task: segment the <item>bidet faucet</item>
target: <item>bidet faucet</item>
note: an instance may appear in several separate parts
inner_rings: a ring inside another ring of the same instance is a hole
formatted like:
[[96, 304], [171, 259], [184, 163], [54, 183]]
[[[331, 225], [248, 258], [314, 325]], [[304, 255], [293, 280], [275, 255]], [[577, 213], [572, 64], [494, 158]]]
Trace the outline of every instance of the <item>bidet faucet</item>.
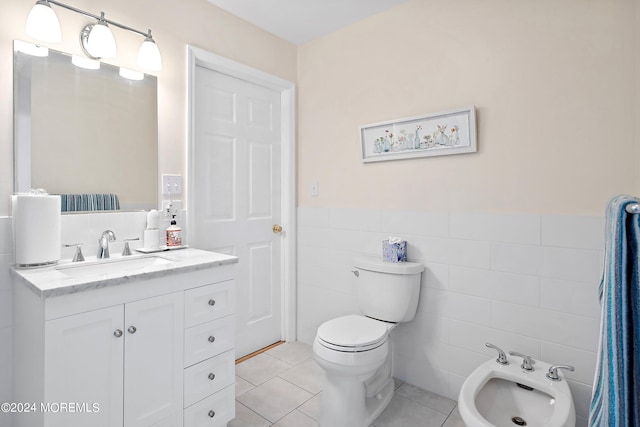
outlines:
[[492, 344], [487, 342], [485, 345], [486, 347], [491, 348], [498, 351], [498, 357], [496, 360], [497, 363], [504, 365], [508, 365], [509, 363], [506, 355], [503, 350], [496, 346]]
[[521, 366], [522, 369], [528, 372], [532, 372], [534, 371], [533, 364], [536, 362], [530, 357], [532, 356], [525, 355], [521, 353], [510, 351], [509, 353], [510, 355], [519, 357], [523, 358], [523, 362]]
[[553, 381], [560, 381], [561, 379], [558, 374], [558, 369], [565, 369], [572, 372], [575, 371], [575, 367], [568, 365], [551, 365], [546, 375], [547, 378]]
[[102, 234], [98, 241], [99, 245], [97, 257], [99, 259], [103, 259], [110, 258], [109, 247], [109, 242], [112, 242], [116, 240], [116, 237], [113, 231], [109, 230], [105, 230]]

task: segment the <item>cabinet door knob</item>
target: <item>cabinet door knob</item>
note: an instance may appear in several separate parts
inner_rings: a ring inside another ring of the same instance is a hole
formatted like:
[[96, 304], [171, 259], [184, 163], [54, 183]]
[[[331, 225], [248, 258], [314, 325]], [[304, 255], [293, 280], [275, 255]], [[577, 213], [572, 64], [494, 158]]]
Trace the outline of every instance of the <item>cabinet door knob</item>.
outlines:
[[215, 341], [215, 337], [213, 336], [209, 336], [208, 340], [211, 344], [212, 343]]
[[213, 373], [209, 373], [208, 377], [210, 380], [214, 380], [215, 378], [215, 374]]
[[210, 299], [208, 302], [208, 303], [210, 306], [214, 306], [216, 303], [217, 302], [213, 299]]
[[215, 412], [212, 410], [211, 410], [208, 412], [208, 416], [212, 418], [215, 416]]
[[123, 331], [119, 329], [116, 329], [113, 333], [114, 336], [119, 338], [120, 337], [123, 335]]
[[134, 326], [130, 326], [127, 330], [129, 333], [134, 334], [137, 330], [138, 329]]

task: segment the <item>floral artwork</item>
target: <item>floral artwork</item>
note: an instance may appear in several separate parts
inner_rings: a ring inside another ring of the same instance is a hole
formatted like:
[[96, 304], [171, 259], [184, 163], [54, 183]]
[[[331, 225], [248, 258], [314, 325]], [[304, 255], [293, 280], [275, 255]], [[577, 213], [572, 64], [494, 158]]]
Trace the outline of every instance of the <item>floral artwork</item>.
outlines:
[[363, 161], [367, 162], [439, 155], [464, 153], [477, 151], [475, 133], [475, 114], [473, 106], [464, 109], [399, 120], [368, 125], [361, 127], [361, 138]]

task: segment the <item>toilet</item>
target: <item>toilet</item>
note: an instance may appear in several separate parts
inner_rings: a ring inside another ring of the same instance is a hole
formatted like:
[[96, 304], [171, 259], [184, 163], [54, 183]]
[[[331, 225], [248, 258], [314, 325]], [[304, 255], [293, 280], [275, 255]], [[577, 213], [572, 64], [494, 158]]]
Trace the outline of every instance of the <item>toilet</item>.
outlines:
[[326, 380], [322, 395], [320, 427], [367, 427], [383, 411], [393, 397], [394, 387], [389, 333], [398, 323], [411, 321], [416, 314], [423, 264], [410, 262], [392, 263], [369, 257], [361, 257], [354, 260], [354, 275], [356, 296], [362, 314], [351, 314], [327, 321], [319, 327], [313, 345], [314, 360], [325, 370]]

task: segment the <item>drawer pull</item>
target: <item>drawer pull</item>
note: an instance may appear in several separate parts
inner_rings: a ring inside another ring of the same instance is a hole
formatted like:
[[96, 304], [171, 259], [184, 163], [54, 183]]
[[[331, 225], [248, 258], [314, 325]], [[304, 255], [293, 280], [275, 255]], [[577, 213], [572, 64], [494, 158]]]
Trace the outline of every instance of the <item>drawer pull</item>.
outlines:
[[210, 380], [214, 380], [215, 378], [215, 374], [213, 373], [209, 373], [208, 377]]
[[209, 336], [208, 340], [211, 344], [212, 343], [215, 341], [215, 337], [213, 336]]
[[211, 409], [208, 413], [208, 415], [211, 419], [212, 418], [215, 416], [215, 412], [212, 410]]
[[217, 302], [213, 299], [210, 299], [208, 302], [208, 303], [210, 306], [214, 306], [216, 303]]
[[122, 336], [123, 335], [123, 331], [119, 329], [116, 329], [113, 334], [114, 336], [118, 338]]
[[127, 330], [129, 333], [134, 334], [137, 330], [138, 329], [134, 326], [130, 326]]

